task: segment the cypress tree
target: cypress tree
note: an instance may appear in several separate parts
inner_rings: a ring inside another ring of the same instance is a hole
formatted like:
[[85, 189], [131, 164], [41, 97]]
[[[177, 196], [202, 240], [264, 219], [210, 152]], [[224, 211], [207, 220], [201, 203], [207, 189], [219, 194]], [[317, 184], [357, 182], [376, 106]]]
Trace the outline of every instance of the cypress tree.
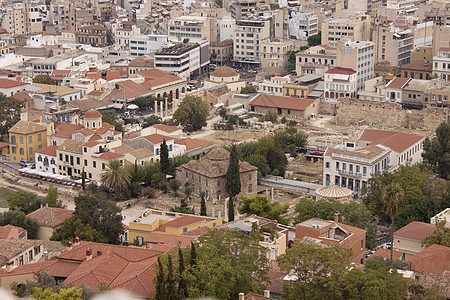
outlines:
[[190, 258], [190, 262], [191, 270], [192, 268], [196, 263], [197, 256], [196, 253], [196, 249], [195, 245], [191, 240], [191, 245]]
[[82, 183], [81, 181], [82, 186], [82, 190], [85, 190], [86, 186], [86, 177], [84, 169], [84, 166], [82, 169], [82, 178], [81, 176]]
[[158, 271], [156, 275], [156, 288], [155, 299], [166, 299], [165, 284], [164, 275], [164, 271], [162, 263], [160, 257], [158, 257]]
[[168, 300], [178, 299], [177, 298], [177, 294], [175, 284], [175, 280], [173, 270], [172, 257], [170, 254], [168, 257], [168, 267], [166, 283], [166, 287], [167, 293], [166, 295]]
[[235, 143], [231, 148], [230, 158], [228, 168], [226, 175], [226, 189], [228, 193], [229, 197], [228, 212], [228, 221], [234, 221], [234, 203], [233, 203], [235, 196], [239, 194], [241, 190], [240, 172], [239, 161]]
[[181, 248], [179, 248], [178, 251], [179, 268], [178, 272], [179, 274], [178, 291], [178, 295], [183, 299], [188, 297], [187, 288], [187, 284], [185, 279], [183, 276], [183, 275], [185, 271], [184, 261], [183, 254]]
[[161, 170], [164, 174], [168, 175], [170, 172], [171, 167], [170, 166], [170, 161], [169, 157], [168, 148], [165, 140], [164, 138], [160, 148], [160, 156]]
[[200, 214], [201, 216], [205, 216], [207, 215], [207, 211], [206, 204], [205, 195], [203, 191], [200, 196], [201, 196], [201, 205]]

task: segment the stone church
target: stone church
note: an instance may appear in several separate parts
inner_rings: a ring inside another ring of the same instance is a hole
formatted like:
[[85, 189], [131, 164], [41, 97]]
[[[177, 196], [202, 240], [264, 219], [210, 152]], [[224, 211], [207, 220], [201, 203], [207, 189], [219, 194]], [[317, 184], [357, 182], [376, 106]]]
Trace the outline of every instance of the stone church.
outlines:
[[[199, 160], [193, 160], [177, 168], [176, 178], [182, 183], [182, 187], [187, 182], [191, 185], [193, 194], [198, 195], [203, 191], [207, 199], [215, 199], [219, 200], [227, 198], [228, 194], [226, 190], [226, 173], [228, 169], [230, 154], [228, 151], [222, 148], [217, 148], [212, 150], [205, 156]], [[253, 166], [249, 163], [240, 161], [241, 194], [247, 196], [256, 194], [257, 182], [257, 167]]]

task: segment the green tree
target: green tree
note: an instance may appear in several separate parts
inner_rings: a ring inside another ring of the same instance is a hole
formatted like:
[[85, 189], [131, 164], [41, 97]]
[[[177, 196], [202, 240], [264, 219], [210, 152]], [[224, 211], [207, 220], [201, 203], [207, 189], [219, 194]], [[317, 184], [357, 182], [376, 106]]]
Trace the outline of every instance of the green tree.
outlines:
[[123, 232], [122, 219], [121, 210], [112, 200], [108, 199], [107, 195], [102, 193], [90, 194], [82, 191], [75, 199], [75, 208], [74, 217], [80, 220], [84, 224], [89, 225], [101, 235], [105, 237], [107, 242], [113, 244], [120, 244], [120, 236]]
[[231, 148], [230, 157], [229, 163], [226, 175], [226, 189], [229, 196], [228, 217], [228, 221], [234, 221], [234, 200], [235, 196], [241, 192], [240, 169], [239, 163], [239, 159], [237, 154], [236, 145], [233, 144]]
[[276, 110], [274, 109], [268, 109], [265, 115], [265, 120], [273, 123], [277, 122], [278, 118], [278, 114]]
[[188, 297], [187, 284], [185, 277], [184, 279], [184, 274], [186, 270], [185, 268], [184, 261], [183, 250], [182, 252], [181, 247], [179, 247], [178, 250], [178, 294], [181, 299], [184, 299]]
[[207, 104], [198, 96], [189, 95], [189, 96], [184, 97], [175, 113], [174, 112], [173, 119], [179, 124], [181, 124], [186, 132], [191, 132], [199, 130], [204, 126], [206, 126], [206, 119], [209, 113], [209, 109]]
[[443, 121], [436, 130], [436, 137], [431, 140], [428, 138], [426, 138], [423, 144], [424, 153], [423, 154], [423, 158], [432, 166], [434, 171], [438, 173], [440, 177], [446, 179], [450, 179], [449, 174], [450, 176], [450, 124]]
[[55, 81], [48, 75], [38, 75], [33, 78], [33, 83], [45, 84], [52, 85], [57, 85], [56, 81]]
[[48, 288], [44, 290], [40, 288], [36, 287], [33, 293], [31, 297], [38, 300], [82, 300], [82, 290], [78, 288], [74, 287], [69, 288], [65, 289], [60, 289], [57, 293], [52, 290], [52, 288]]
[[164, 274], [165, 274], [163, 265], [160, 257], [159, 255], [157, 259], [158, 261], [158, 269], [156, 277], [156, 284], [155, 291], [156, 289], [155, 295], [155, 299], [166, 299], [167, 291], [166, 293], [165, 282], [165, 278]]
[[307, 146], [308, 140], [308, 136], [305, 132], [301, 131], [298, 131], [296, 128], [293, 127], [282, 130], [278, 130], [274, 132], [274, 138], [275, 144], [284, 149], [287, 151], [288, 147], [292, 145], [295, 147], [303, 148]]
[[320, 245], [306, 245], [299, 243], [295, 243], [291, 248], [286, 250], [286, 253], [277, 258], [277, 262], [281, 270], [290, 272], [298, 278], [290, 284], [285, 284], [283, 288], [283, 298], [288, 299], [338, 299], [337, 295], [340, 293], [341, 286], [340, 283], [342, 278], [346, 273], [349, 265], [348, 262], [350, 258], [350, 251], [346, 249], [336, 246], [323, 247]]
[[239, 212], [242, 214], [252, 215], [253, 214], [269, 219], [276, 220], [281, 223], [287, 225], [289, 224], [289, 218], [282, 216], [287, 213], [289, 207], [288, 203], [283, 205], [279, 203], [273, 202], [271, 203], [270, 199], [265, 195], [257, 194], [254, 196], [241, 196], [241, 205], [239, 208]]
[[16, 209], [23, 211], [26, 215], [38, 209], [42, 203], [42, 200], [35, 193], [23, 191], [20, 191], [10, 196], [7, 200], [9, 208], [13, 210]]
[[152, 99], [149, 97], [136, 97], [133, 101], [134, 104], [138, 106], [140, 110], [142, 110], [149, 106], [151, 106], [153, 103]]
[[203, 192], [202, 191], [200, 195], [201, 199], [201, 204], [200, 215], [203, 216], [207, 216], [207, 210], [206, 206], [205, 193]]
[[50, 185], [46, 196], [41, 201], [50, 207], [63, 208], [65, 208], [65, 206], [61, 200], [58, 200], [58, 192], [57, 188], [52, 185]]
[[4, 94], [0, 93], [0, 107], [3, 109], [0, 109], [0, 135], [8, 134], [8, 130], [20, 120], [20, 115], [22, 106], [22, 102], [18, 100], [11, 97], [6, 97]]
[[160, 147], [160, 155], [161, 171], [165, 174], [167, 175], [170, 174], [171, 170], [171, 163], [169, 157], [168, 148], [165, 139], [163, 139], [163, 141]]
[[108, 162], [106, 170], [100, 174], [100, 182], [107, 187], [112, 189], [118, 191], [125, 189], [130, 183], [131, 177], [128, 171], [123, 167], [121, 162], [117, 159], [113, 159]]
[[321, 32], [317, 33], [319, 34], [312, 35], [307, 38], [308, 44], [308, 46], [313, 47], [311, 46], [316, 46], [321, 44]]
[[225, 120], [225, 119], [227, 115], [227, 111], [225, 107], [221, 107], [218, 111], [218, 115], [223, 119], [221, 120]]
[[26, 216], [25, 213], [20, 210], [13, 210], [9, 209], [11, 210], [0, 213], [0, 226], [11, 225], [23, 228], [23, 229], [27, 230], [27, 235], [29, 239], [37, 239], [37, 234], [39, 227], [35, 220]]
[[253, 94], [257, 93], [257, 91], [256, 87], [251, 85], [248, 85], [242, 88], [241, 89], [240, 93], [243, 94]]
[[195, 243], [191, 241], [190, 254], [190, 260], [189, 264], [191, 268], [192, 269], [196, 264], [197, 257], [196, 250], [196, 245]]
[[[395, 218], [399, 213], [402, 203], [404, 196], [404, 192], [402, 188], [395, 184], [391, 183], [384, 189], [383, 194], [382, 201], [384, 205], [384, 210], [386, 214], [390, 216], [391, 221], [390, 236], [391, 245], [393, 245], [394, 238]], [[392, 262], [393, 259], [393, 247], [391, 247], [391, 253], [390, 258]]]
[[433, 234], [427, 237], [422, 241], [422, 245], [426, 247], [428, 247], [434, 244], [436, 244], [441, 245], [446, 247], [450, 247], [450, 228], [449, 228], [445, 226], [446, 222], [447, 221], [442, 221], [437, 224]]
[[153, 125], [162, 123], [162, 121], [160, 117], [156, 115], [152, 115], [150, 116], [145, 118], [143, 123], [142, 127], [145, 128], [149, 127]]
[[64, 221], [63, 225], [55, 230], [53, 234], [50, 238], [51, 241], [60, 241], [65, 244], [67, 242], [72, 241], [77, 237], [84, 241], [101, 242], [106, 242], [106, 238], [102, 236], [94, 229], [88, 224], [84, 224], [78, 219], [74, 217], [70, 217]]
[[114, 113], [106, 112], [101, 112], [102, 116], [102, 121], [103, 123], [107, 123], [111, 125], [115, 126], [115, 130], [120, 132], [124, 132], [123, 124], [120, 122]]
[[297, 61], [296, 55], [299, 51], [300, 50], [289, 51], [288, 62], [288, 71], [292, 72], [296, 70], [296, 59]]
[[175, 195], [177, 195], [177, 192], [181, 185], [181, 182], [180, 181], [176, 179], [172, 179], [169, 183], [170, 188], [173, 190]]
[[85, 190], [86, 188], [86, 175], [84, 167], [82, 168], [81, 181], [82, 181], [81, 184], [82, 190]]
[[167, 294], [166, 298], [171, 300], [173, 299], [177, 299], [178, 297], [177, 293], [176, 282], [173, 270], [173, 266], [172, 257], [171, 255], [168, 255], [168, 263], [166, 281], [166, 290]]

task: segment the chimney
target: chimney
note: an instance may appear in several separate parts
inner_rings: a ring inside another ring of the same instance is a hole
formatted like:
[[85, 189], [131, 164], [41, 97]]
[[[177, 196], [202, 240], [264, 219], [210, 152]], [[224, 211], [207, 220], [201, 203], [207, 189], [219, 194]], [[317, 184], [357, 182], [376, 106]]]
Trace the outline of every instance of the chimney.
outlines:
[[334, 221], [335, 223], [339, 222], [339, 213], [335, 213], [334, 216]]
[[97, 251], [97, 256], [98, 256], [102, 255], [102, 251], [100, 250]]
[[264, 290], [264, 297], [270, 298], [270, 290]]
[[243, 293], [239, 293], [239, 300], [244, 300], [245, 298], [245, 294]]
[[74, 246], [79, 246], [80, 244], [80, 240], [77, 236], [74, 240]]
[[6, 272], [11, 272], [13, 268], [14, 262], [12, 261], [8, 261], [6, 265]]
[[72, 242], [68, 242], [67, 245], [67, 250], [72, 250], [73, 248], [73, 246]]
[[89, 247], [86, 251], [86, 261], [88, 261], [92, 259], [92, 251]]

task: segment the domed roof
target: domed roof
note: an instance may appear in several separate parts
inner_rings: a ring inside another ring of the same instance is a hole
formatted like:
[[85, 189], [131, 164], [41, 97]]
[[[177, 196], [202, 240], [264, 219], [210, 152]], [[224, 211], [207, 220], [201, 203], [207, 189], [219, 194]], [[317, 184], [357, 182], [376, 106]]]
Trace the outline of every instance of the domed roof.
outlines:
[[216, 68], [211, 74], [211, 76], [220, 77], [233, 77], [238, 75], [238, 74], [235, 69], [233, 69], [227, 66], [221, 66], [223, 67]]
[[212, 150], [205, 156], [205, 157], [210, 160], [228, 160], [230, 157], [230, 153], [226, 150], [222, 148], [216, 148]]
[[87, 119], [100, 118], [102, 117], [102, 114], [99, 112], [95, 110], [90, 110], [86, 112], [83, 116], [83, 118]]
[[331, 186], [327, 186], [319, 188], [315, 191], [316, 195], [320, 196], [320, 197], [336, 199], [347, 197], [350, 197], [352, 194], [352, 190], [349, 189], [344, 187], [341, 187], [337, 185], [329, 185]]

